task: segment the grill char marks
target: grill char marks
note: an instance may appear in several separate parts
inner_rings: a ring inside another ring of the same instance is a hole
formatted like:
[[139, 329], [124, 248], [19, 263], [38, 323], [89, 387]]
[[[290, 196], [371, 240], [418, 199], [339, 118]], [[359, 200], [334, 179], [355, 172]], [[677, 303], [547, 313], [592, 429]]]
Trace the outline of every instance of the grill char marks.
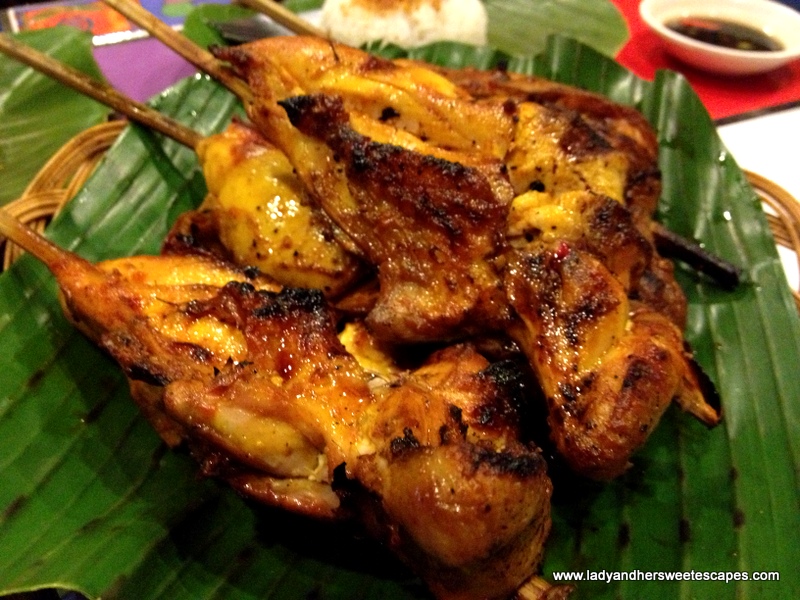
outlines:
[[[513, 409], [517, 401], [515, 386], [521, 375], [511, 362], [491, 364], [470, 345], [460, 343], [435, 352], [424, 364], [407, 375], [396, 385], [378, 389], [378, 410], [367, 412], [370, 425], [365, 430], [377, 449], [375, 455], [364, 456], [354, 466], [360, 480], [381, 496], [380, 504], [368, 504], [369, 522], [404, 524], [387, 538], [387, 529], [374, 532], [400, 555], [419, 568], [438, 598], [499, 598], [519, 585], [519, 575], [537, 564], [550, 526], [549, 513], [550, 484], [544, 459], [537, 448], [520, 440], [520, 414]], [[380, 484], [371, 483], [377, 475]]]
[[506, 279], [512, 303], [525, 324], [516, 330], [515, 337], [530, 360], [547, 398], [551, 435], [560, 453], [574, 470], [597, 479], [608, 479], [618, 476], [627, 469], [630, 457], [646, 440], [668, 405], [675, 399], [683, 406], [692, 406], [696, 415], [704, 414], [697, 406], [704, 405], [702, 382], [698, 380], [691, 356], [683, 350], [681, 332], [667, 317], [640, 303], [629, 301], [623, 288], [591, 254], [562, 244], [556, 247], [542, 247], [537, 254], [518, 253], [512, 258]]
[[337, 172], [333, 176], [345, 181], [353, 202], [323, 194], [317, 195], [325, 210], [359, 246], [371, 262], [377, 266], [380, 289], [378, 301], [369, 318], [370, 325], [379, 336], [398, 341], [443, 340], [467, 335], [478, 326], [482, 330], [499, 326], [508, 316], [500, 281], [492, 262], [503, 250], [505, 221], [510, 199], [510, 190], [500, 194], [482, 170], [392, 145], [374, 142], [353, 130], [340, 98], [317, 94], [290, 98], [280, 102], [291, 122], [299, 131], [321, 141], [329, 148]]

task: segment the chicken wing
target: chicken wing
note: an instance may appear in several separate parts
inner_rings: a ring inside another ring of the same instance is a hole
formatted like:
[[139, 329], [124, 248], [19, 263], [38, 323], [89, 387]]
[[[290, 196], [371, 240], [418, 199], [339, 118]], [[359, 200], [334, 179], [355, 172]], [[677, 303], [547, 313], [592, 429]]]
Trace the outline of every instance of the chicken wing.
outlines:
[[[475, 331], [474, 322], [482, 331], [494, 323], [497, 328], [506, 317], [504, 296], [494, 261], [503, 248], [503, 231], [510, 194], [508, 186], [493, 185], [480, 170], [392, 145], [373, 142], [351, 128], [347, 114], [338, 98], [318, 95], [292, 98], [282, 102], [291, 122], [303, 133], [323, 140], [327, 160], [316, 163], [331, 166], [314, 172], [313, 184], [327, 211], [359, 245], [369, 260], [377, 266], [381, 294], [367, 320], [379, 337], [406, 342], [445, 340], [465, 336]], [[348, 189], [347, 200], [327, 191]]]
[[716, 423], [720, 417], [704, 398], [704, 384], [698, 377], [690, 354], [685, 351], [681, 332], [668, 318], [643, 304], [629, 301], [623, 287], [595, 257], [562, 241], [512, 254], [505, 277], [509, 298], [521, 320], [512, 332], [536, 371], [548, 404], [551, 435], [560, 453], [575, 471], [596, 479], [612, 479], [628, 469], [631, 454], [644, 443], [673, 399], [710, 424]]
[[365, 412], [361, 454], [352, 466], [358, 480], [382, 501], [370, 511], [370, 522], [397, 524], [376, 532], [397, 553], [418, 566], [438, 598], [505, 598], [521, 584], [520, 576], [538, 564], [549, 529], [550, 484], [545, 475], [545, 463], [537, 450], [520, 440], [520, 411], [524, 410], [517, 372], [513, 364], [490, 364], [469, 346], [453, 346], [432, 355], [424, 365], [403, 377], [395, 384], [375, 389], [376, 403]]
[[[640, 112], [599, 95], [537, 77], [530, 77], [502, 70], [452, 69], [431, 67], [450, 81], [467, 90], [475, 99], [517, 102], [522, 121], [518, 126], [522, 134], [513, 136], [516, 147], [510, 154], [509, 172], [518, 194], [526, 189], [555, 198], [562, 192], [571, 193], [583, 189], [621, 201], [630, 213], [630, 218], [643, 237], [653, 244], [652, 221], [661, 192], [661, 174], [658, 164], [658, 141], [654, 131]], [[650, 256], [638, 279], [630, 282], [629, 294], [667, 316], [682, 329], [685, 325], [687, 306], [685, 296], [674, 278], [672, 263], [651, 251]]]
[[250, 269], [243, 270], [212, 259], [190, 256], [157, 257], [143, 256], [106, 261], [93, 265], [76, 257], [71, 256], [51, 264], [51, 268], [61, 284], [61, 301], [66, 315], [77, 328], [117, 359], [129, 379], [133, 397], [143, 414], [170, 446], [178, 444], [184, 436], [184, 427], [165, 413], [163, 405], [163, 387], [165, 383], [180, 378], [209, 377], [229, 360], [243, 360], [245, 345], [243, 337], [224, 323], [208, 319], [196, 319], [174, 307], [215, 296], [221, 286], [233, 280], [266, 290], [277, 290], [276, 284]]
[[[354, 517], [416, 570], [440, 599], [506, 598], [535, 573], [549, 528], [551, 486], [540, 451], [520, 436], [518, 411], [522, 408], [511, 365], [492, 365], [469, 345], [454, 346], [435, 352], [410, 372], [395, 369], [388, 354], [373, 362], [386, 377], [379, 383], [339, 341], [336, 315], [319, 290], [279, 288], [252, 269], [242, 271], [202, 256], [132, 257], [93, 265], [29, 233], [14, 238], [43, 259], [58, 280], [66, 316], [117, 361], [130, 380], [133, 395], [168, 444], [186, 442], [206, 473], [221, 477], [241, 492], [269, 504], [321, 518]], [[351, 334], [354, 349], [370, 347], [374, 356], [384, 353], [379, 344]]]

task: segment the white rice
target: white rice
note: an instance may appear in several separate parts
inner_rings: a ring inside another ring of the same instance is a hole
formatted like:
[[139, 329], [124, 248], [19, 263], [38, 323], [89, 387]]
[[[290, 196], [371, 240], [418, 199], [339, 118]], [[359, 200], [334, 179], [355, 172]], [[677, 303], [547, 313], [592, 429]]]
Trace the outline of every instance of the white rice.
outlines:
[[356, 47], [371, 41], [382, 41], [406, 48], [416, 47], [437, 41], [457, 41], [478, 46], [487, 44], [488, 18], [482, 0], [325, 0], [322, 9], [320, 26], [332, 39]]

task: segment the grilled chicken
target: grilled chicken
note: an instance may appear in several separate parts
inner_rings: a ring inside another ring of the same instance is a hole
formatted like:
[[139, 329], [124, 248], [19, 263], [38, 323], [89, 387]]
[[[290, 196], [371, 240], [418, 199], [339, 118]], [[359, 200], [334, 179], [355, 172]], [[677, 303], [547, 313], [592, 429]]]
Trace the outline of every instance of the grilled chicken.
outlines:
[[276, 290], [280, 287], [252, 270], [242, 270], [216, 260], [189, 256], [123, 258], [92, 265], [74, 256], [66, 255], [50, 267], [61, 284], [62, 303], [66, 315], [77, 328], [118, 360], [129, 379], [134, 400], [165, 441], [172, 445], [178, 444], [184, 436], [184, 427], [166, 414], [163, 407], [163, 386], [174, 379], [209, 378], [229, 360], [244, 361], [246, 342], [242, 335], [225, 323], [215, 319], [198, 319], [174, 307], [214, 297], [227, 282], [247, 283], [263, 290]]
[[[168, 445], [187, 444], [206, 475], [219, 477], [243, 494], [267, 504], [321, 519], [355, 519], [418, 572], [438, 599], [506, 599], [536, 571], [550, 526], [550, 485], [542, 455], [529, 438], [534, 398], [544, 397], [554, 444], [575, 472], [600, 480], [621, 475], [673, 400], [709, 425], [719, 421], [681, 334], [687, 304], [667, 262], [654, 249], [650, 222], [660, 192], [655, 137], [639, 115], [595, 96], [540, 80], [511, 74], [433, 69], [412, 61], [389, 61], [321, 40], [291, 36], [217, 51], [251, 86], [254, 100], [246, 108], [258, 131], [238, 122], [198, 146], [210, 193], [201, 209], [180, 217], [157, 257], [137, 257], [92, 264], [50, 246], [42, 253], [59, 282], [66, 316], [119, 363], [129, 379], [133, 398]], [[516, 359], [492, 363], [480, 350], [488, 339]], [[524, 373], [536, 375], [535, 391]]]
[[[249, 82], [255, 98], [247, 111], [262, 133], [283, 150], [318, 204], [360, 248], [378, 272], [377, 302], [366, 321], [377, 336], [396, 343], [505, 332], [522, 347], [548, 398], [552, 436], [570, 464], [583, 475], [606, 480], [621, 473], [673, 398], [707, 424], [717, 423], [719, 416], [705, 400], [679, 329], [685, 317], [685, 299], [652, 244], [649, 221], [659, 189], [653, 136], [627, 111], [609, 112], [591, 96], [570, 97], [563, 88], [537, 91], [537, 83], [513, 79], [504, 87], [479, 84], [471, 94], [445, 76], [413, 62], [380, 60], [358, 51], [319, 40], [274, 38], [218, 52]], [[572, 420], [563, 418], [575, 389], [584, 390], [587, 380], [597, 381]], [[640, 370], [642, 383], [632, 388], [611, 384], [614, 377], [624, 378], [638, 360], [649, 366]], [[638, 407], [621, 425], [618, 417], [629, 405]], [[654, 354], [665, 355], [666, 366], [654, 367]], [[575, 431], [588, 432], [582, 449]], [[565, 253], [576, 260], [547, 259]], [[581, 266], [563, 273], [557, 269], [574, 264]], [[542, 263], [556, 269], [522, 267]], [[547, 105], [530, 99], [548, 96]]]
[[632, 108], [610, 101], [605, 97], [570, 86], [559, 84], [543, 78], [527, 76], [502, 70], [486, 71], [475, 69], [448, 69], [432, 66], [431, 68], [468, 92], [473, 98], [509, 100], [543, 107], [558, 120], [571, 124], [575, 129], [572, 133], [558, 136], [554, 141], [562, 146], [556, 153], [565, 152], [572, 153], [576, 158], [588, 152], [587, 158], [617, 155], [613, 160], [623, 160], [625, 204], [645, 219], [650, 218], [656, 208], [660, 190], [660, 173], [657, 166], [658, 141], [652, 128], [640, 112]]
[[325, 94], [340, 98], [349, 118], [349, 127], [373, 142], [394, 146], [464, 166], [479, 168], [500, 200], [509, 193], [502, 180], [511, 184], [512, 206], [529, 194], [539, 195], [541, 204], [559, 204], [561, 195], [587, 192], [612, 199], [626, 206], [630, 219], [647, 241], [638, 278], [630, 282], [630, 295], [667, 314], [680, 328], [685, 324], [686, 301], [672, 275], [672, 265], [652, 251], [651, 219], [660, 191], [660, 175], [656, 161], [657, 143], [651, 130], [640, 114], [574, 88], [511, 74], [435, 69], [408, 60], [385, 61], [359, 51], [320, 40], [293, 37], [279, 38], [217, 51], [252, 85], [256, 99], [248, 111], [256, 124], [286, 154], [321, 207], [349, 234], [353, 225], [340, 220], [345, 207], [353, 206], [354, 185], [348, 185], [347, 177], [331, 168], [332, 151], [319, 143], [324, 136], [298, 132], [280, 108], [287, 108], [287, 98], [302, 94]]
[[[494, 98], [498, 101], [516, 101], [526, 123], [520, 127], [529, 134], [516, 136], [515, 140], [527, 147], [516, 155], [524, 158], [520, 165], [510, 165], [509, 171], [519, 194], [528, 185], [532, 191], [557, 198], [560, 189], [570, 193], [581, 186], [624, 203], [641, 234], [652, 244], [652, 219], [661, 193], [661, 175], [658, 165], [658, 141], [652, 127], [637, 110], [608, 100], [599, 95], [544, 79], [499, 70], [449, 69], [432, 67], [450, 81], [469, 91], [472, 96], [483, 100]], [[632, 282], [630, 295], [668, 316], [681, 329], [686, 324], [686, 300], [673, 275], [673, 263], [655, 253], [650, 253], [650, 258], [638, 281]], [[566, 166], [577, 166], [570, 179], [579, 179], [578, 185], [565, 190], [563, 172]]]
[[203, 256], [132, 257], [93, 265], [40, 239], [25, 246], [41, 256], [58, 280], [65, 313], [78, 328], [115, 358], [131, 381], [131, 393], [167, 444], [187, 443], [205, 473], [226, 479], [237, 490], [265, 503], [319, 518], [354, 518], [417, 571], [439, 599], [505, 599], [535, 573], [550, 526], [550, 484], [541, 452], [520, 433], [521, 390], [513, 364], [492, 365], [468, 343], [440, 349], [408, 370], [395, 365], [386, 348], [353, 322], [344, 336], [355, 356], [339, 341], [336, 315], [319, 290], [281, 288], [252, 269], [243, 271]]
[[699, 377], [690, 354], [685, 351], [680, 330], [664, 315], [643, 304], [629, 301], [621, 283], [591, 254], [574, 248], [562, 241], [551, 245], [544, 245], [536, 252], [516, 252], [510, 258], [506, 281], [509, 298], [521, 321], [512, 334], [524, 350], [538, 376], [548, 404], [550, 429], [557, 449], [574, 470], [595, 479], [612, 479], [628, 469], [632, 449], [643, 444], [673, 399], [706, 421], [716, 422], [718, 415], [704, 400], [704, 383]]
[[376, 403], [365, 412], [363, 446], [352, 468], [359, 481], [382, 500], [369, 514], [378, 514], [372, 520], [379, 525], [378, 536], [416, 566], [438, 598], [507, 598], [540, 561], [543, 544], [549, 532], [550, 483], [545, 474], [545, 463], [537, 451], [521, 441], [521, 389], [517, 368], [511, 363], [490, 364], [468, 345], [456, 345], [435, 353], [425, 364], [399, 379], [397, 384], [375, 388]]
[[[255, 57], [225, 49], [226, 58], [247, 62], [255, 76], [250, 83], [260, 100], [252, 109], [254, 120], [266, 137], [282, 149], [317, 202], [377, 269], [381, 289], [368, 321], [379, 336], [402, 342], [435, 341], [462, 337], [477, 326], [485, 329], [487, 318], [498, 324], [505, 318], [500, 280], [492, 263], [502, 245], [505, 216], [513, 194], [499, 159], [505, 152], [503, 137], [487, 133], [477, 141], [473, 131], [476, 119], [485, 122], [489, 131], [511, 128], [511, 118], [498, 106], [475, 107], [469, 98], [444, 79], [418, 66], [399, 73], [390, 62], [371, 59], [370, 65], [362, 65], [367, 55], [348, 47], [332, 47], [323, 41], [286, 38], [285, 43]], [[275, 101], [292, 97], [284, 96], [307, 88], [343, 91], [344, 105], [335, 97], [317, 96], [318, 106], [312, 106], [312, 98], [279, 106]], [[288, 120], [285, 110], [297, 117], [298, 129]], [[419, 93], [429, 86], [434, 94]], [[344, 107], [360, 109], [349, 114]]]

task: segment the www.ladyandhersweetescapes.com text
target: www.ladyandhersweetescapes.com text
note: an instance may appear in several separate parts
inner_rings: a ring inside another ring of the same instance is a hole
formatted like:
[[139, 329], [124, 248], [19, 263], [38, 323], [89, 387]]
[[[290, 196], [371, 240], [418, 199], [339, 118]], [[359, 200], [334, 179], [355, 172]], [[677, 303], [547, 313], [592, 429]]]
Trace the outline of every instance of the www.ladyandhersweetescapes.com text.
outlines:
[[727, 583], [738, 581], [780, 581], [780, 573], [775, 571], [756, 571], [752, 572], [742, 571], [645, 571], [638, 570], [626, 571], [596, 571], [586, 570], [583, 571], [553, 572], [552, 579], [556, 582], [567, 582], [574, 583], [583, 581], [602, 582], [610, 583], [624, 581], [723, 581]]

